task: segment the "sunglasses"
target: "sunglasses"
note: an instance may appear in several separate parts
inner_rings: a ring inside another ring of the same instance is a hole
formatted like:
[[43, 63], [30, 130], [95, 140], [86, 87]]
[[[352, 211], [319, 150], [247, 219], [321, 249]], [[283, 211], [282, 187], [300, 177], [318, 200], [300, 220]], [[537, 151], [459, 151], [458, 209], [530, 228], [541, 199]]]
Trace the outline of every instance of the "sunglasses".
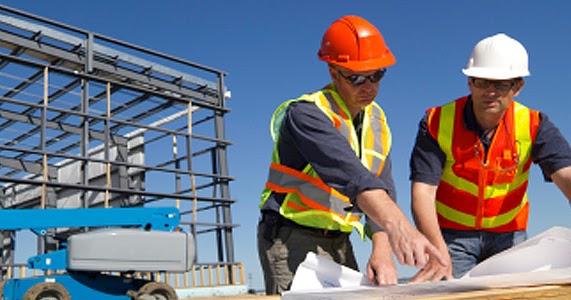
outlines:
[[507, 82], [508, 81], [499, 81], [476, 78], [472, 77], [471, 80], [472, 84], [476, 87], [485, 89], [491, 86], [492, 84], [498, 90], [503, 91], [507, 91], [513, 88], [519, 81], [520, 80], [515, 80]]
[[372, 83], [375, 83], [380, 81], [384, 76], [386, 72], [386, 68], [383, 68], [370, 75], [351, 75], [347, 76], [337, 69], [338, 74], [352, 85], [355, 86], [359, 86], [365, 83], [367, 79]]

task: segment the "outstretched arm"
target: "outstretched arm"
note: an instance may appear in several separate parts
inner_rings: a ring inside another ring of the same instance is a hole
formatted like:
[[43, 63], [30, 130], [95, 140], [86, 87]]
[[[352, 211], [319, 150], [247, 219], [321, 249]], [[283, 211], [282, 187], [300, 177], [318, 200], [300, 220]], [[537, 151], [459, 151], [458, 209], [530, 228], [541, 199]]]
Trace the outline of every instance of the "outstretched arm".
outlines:
[[445, 267], [437, 261], [430, 259], [426, 266], [417, 273], [411, 280], [411, 282], [438, 281], [443, 278], [452, 279], [452, 266], [446, 243], [443, 238], [438, 223], [436, 211], [435, 200], [437, 186], [425, 183], [412, 181], [412, 212], [416, 225], [419, 229], [440, 252], [447, 262]]
[[375, 223], [384, 228], [387, 234], [392, 248], [400, 264], [414, 266], [418, 268], [423, 268], [430, 259], [434, 259], [443, 266], [447, 266], [448, 263], [437, 248], [436, 248], [417, 230], [401, 211], [395, 202], [391, 200], [387, 193], [381, 189], [365, 190], [357, 195], [356, 202], [363, 212], [369, 216]]

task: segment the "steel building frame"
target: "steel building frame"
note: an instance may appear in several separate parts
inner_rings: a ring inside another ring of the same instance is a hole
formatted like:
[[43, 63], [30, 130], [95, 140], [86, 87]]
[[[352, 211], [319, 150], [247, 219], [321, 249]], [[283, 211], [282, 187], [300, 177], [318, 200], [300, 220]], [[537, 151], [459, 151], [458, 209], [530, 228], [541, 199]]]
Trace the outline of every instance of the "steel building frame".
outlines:
[[[36, 208], [59, 209], [74, 207], [112, 207], [154, 205], [176, 205], [181, 211], [182, 223], [197, 236], [197, 264], [208, 260], [234, 264], [234, 253], [232, 231], [237, 225], [232, 223], [231, 206], [236, 201], [230, 197], [229, 183], [234, 179], [228, 174], [227, 147], [232, 143], [225, 138], [225, 114], [229, 112], [225, 101], [230, 97], [224, 82], [225, 72], [0, 5], [0, 209]], [[18, 240], [14, 232], [3, 232], [2, 265], [14, 263], [13, 251]], [[61, 232], [53, 232], [54, 239], [38, 241], [38, 252], [57, 247], [57, 235]], [[212, 243], [217, 252], [200, 250]]]

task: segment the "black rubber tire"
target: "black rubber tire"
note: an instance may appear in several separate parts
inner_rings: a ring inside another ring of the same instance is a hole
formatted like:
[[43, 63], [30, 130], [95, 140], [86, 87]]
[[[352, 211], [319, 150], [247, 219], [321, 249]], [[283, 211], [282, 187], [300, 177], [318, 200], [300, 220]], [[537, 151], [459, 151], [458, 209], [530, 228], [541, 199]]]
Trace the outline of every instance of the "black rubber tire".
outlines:
[[148, 282], [139, 289], [138, 293], [139, 297], [143, 295], [147, 295], [155, 297], [156, 300], [177, 300], [178, 298], [174, 289], [169, 285], [165, 283], [159, 282]]
[[71, 300], [69, 292], [60, 283], [54, 282], [42, 282], [37, 284], [36, 284], [26, 291], [23, 297], [23, 300]]

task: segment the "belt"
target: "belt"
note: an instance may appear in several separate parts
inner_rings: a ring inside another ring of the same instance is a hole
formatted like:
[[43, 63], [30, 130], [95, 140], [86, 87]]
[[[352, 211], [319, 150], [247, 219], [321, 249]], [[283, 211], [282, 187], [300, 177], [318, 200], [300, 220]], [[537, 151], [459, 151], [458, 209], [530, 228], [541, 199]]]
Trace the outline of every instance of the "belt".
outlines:
[[302, 225], [282, 216], [282, 215], [277, 212], [269, 210], [263, 210], [262, 213], [262, 217], [261, 222], [265, 224], [266, 226], [271, 227], [276, 231], [278, 231], [280, 227], [290, 227], [307, 231], [310, 231], [320, 236], [331, 238], [337, 238], [335, 237], [345, 236], [350, 234], [350, 232], [345, 232], [338, 230], [331, 230], [320, 228], [318, 228]]

